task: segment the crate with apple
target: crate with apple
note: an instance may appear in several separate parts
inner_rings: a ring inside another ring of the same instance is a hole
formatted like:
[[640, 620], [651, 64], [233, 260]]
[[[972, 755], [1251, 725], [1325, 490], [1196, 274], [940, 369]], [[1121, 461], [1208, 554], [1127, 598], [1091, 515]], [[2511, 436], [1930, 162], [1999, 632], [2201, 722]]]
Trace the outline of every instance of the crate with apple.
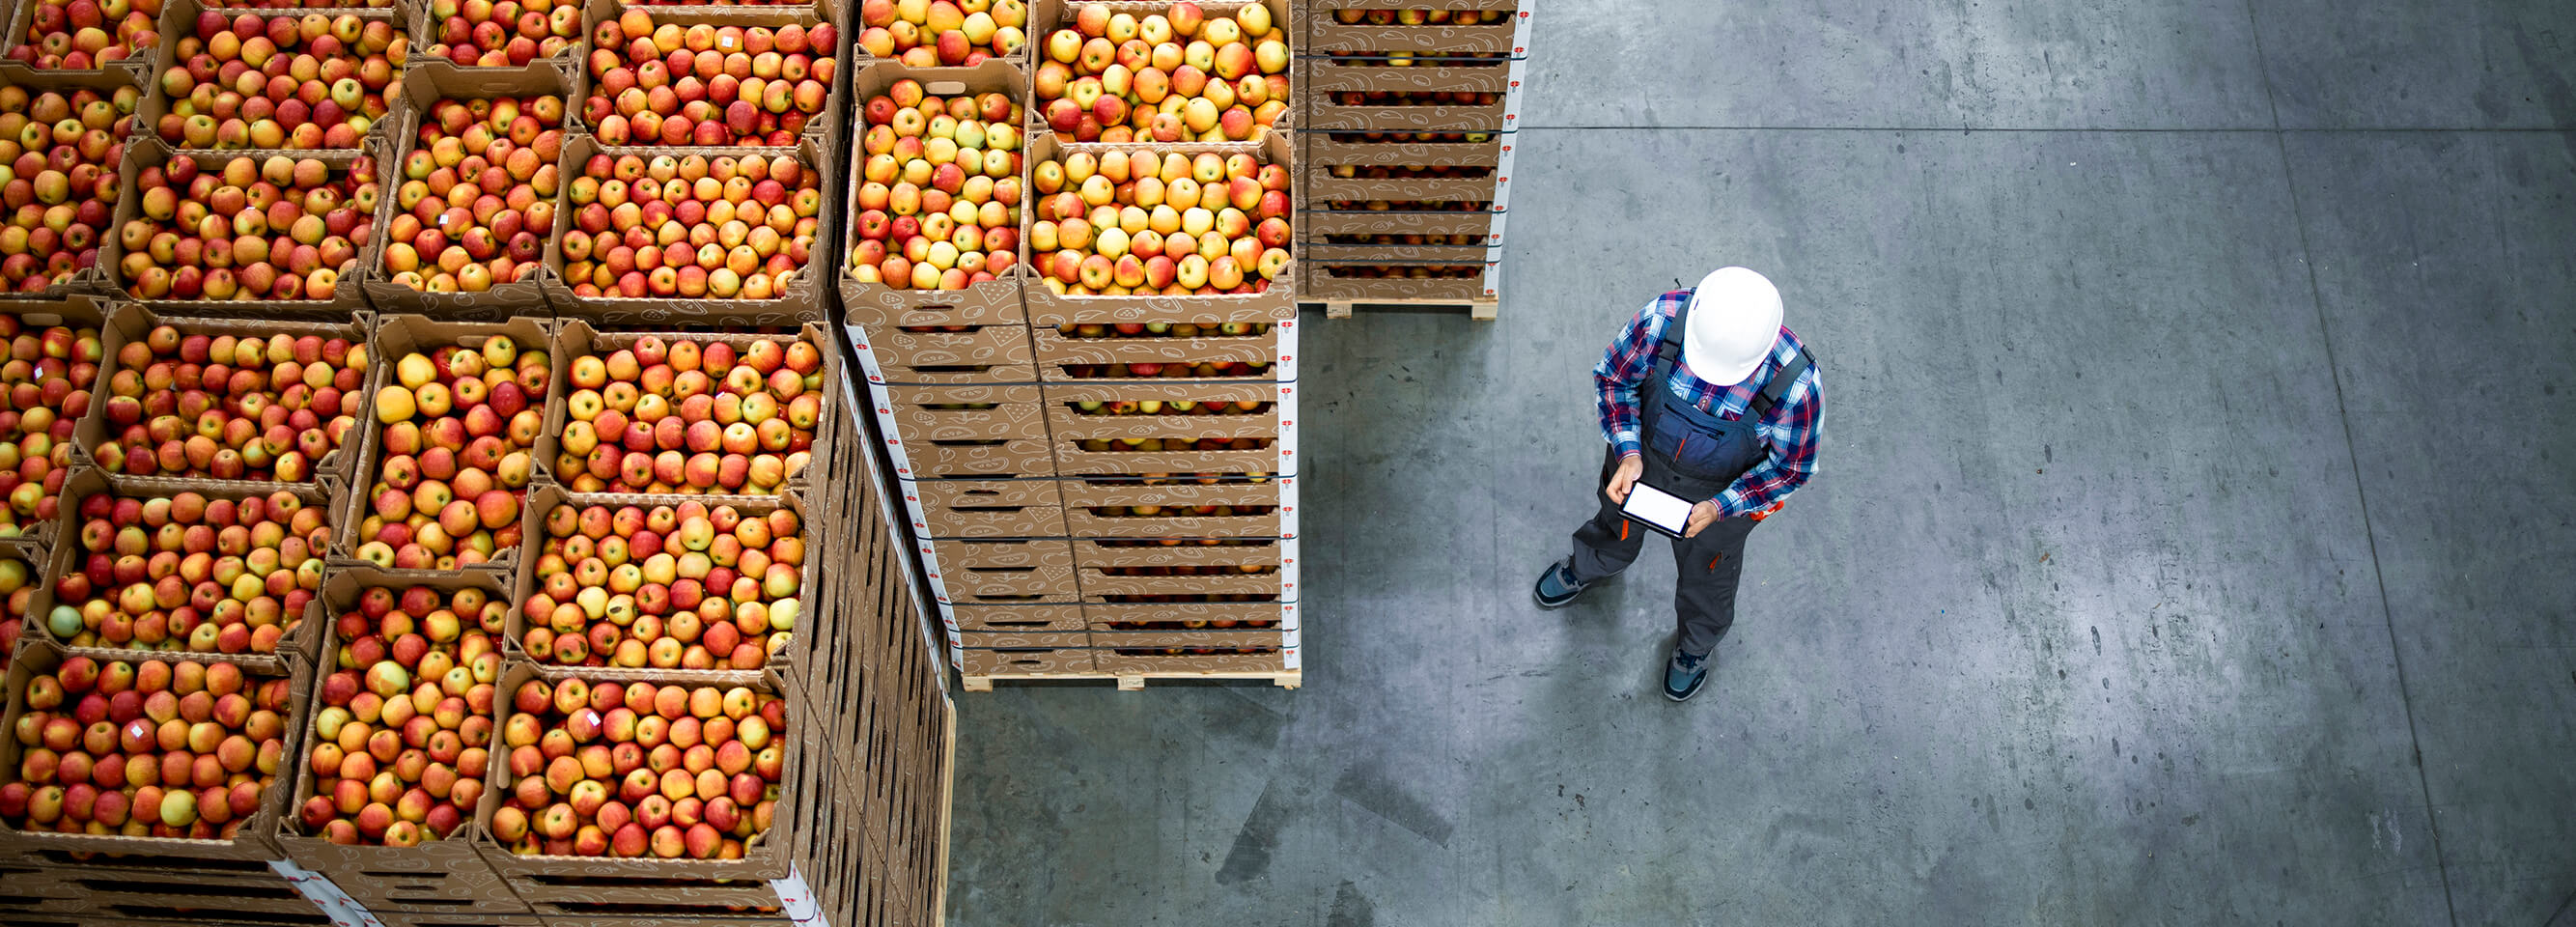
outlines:
[[1506, 104], [1506, 93], [1487, 91], [1370, 91], [1330, 90], [1312, 94], [1304, 117], [1306, 128], [1317, 131], [1346, 130], [1483, 133], [1509, 132], [1515, 128], [1516, 119]]
[[101, 256], [112, 286], [154, 311], [183, 316], [230, 315], [255, 302], [263, 317], [344, 321], [368, 307], [360, 287], [370, 267], [364, 253], [378, 241], [373, 225], [383, 180], [376, 154], [384, 150], [380, 140], [361, 140], [367, 151], [243, 152], [177, 152], [152, 138], [129, 146], [116, 215], [117, 235]]
[[[311, 674], [301, 663], [137, 654], [104, 659], [70, 652], [49, 643], [26, 642], [11, 659], [6, 726], [20, 735], [0, 740], [0, 857], [38, 862], [66, 853], [153, 856], [142, 868], [164, 870], [217, 861], [260, 862], [276, 857], [269, 839], [290, 788], [277, 780], [296, 762]], [[114, 858], [99, 858], [90, 865], [117, 866]]]
[[1257, 154], [1197, 145], [1066, 149], [1043, 137], [1035, 143], [1032, 191], [1039, 198], [1029, 213], [1029, 240], [1036, 283], [1025, 290], [1033, 325], [1175, 321], [1257, 322], [1292, 319], [1292, 146], [1282, 133], [1266, 135]]
[[120, 184], [119, 169], [143, 92], [118, 76], [46, 74], [21, 77], [0, 69], [0, 162], [9, 168], [12, 186], [24, 184], [6, 221], [0, 227], [0, 301], [60, 299], [75, 294], [108, 292], [104, 269], [97, 267], [109, 235]]
[[1042, 36], [1032, 54], [1033, 119], [1062, 143], [1247, 143], [1289, 129], [1292, 123], [1293, 5], [1286, 0], [1201, 5], [1194, 2], [1076, 2], [1040, 0], [1033, 11]]
[[156, 75], [137, 120], [174, 150], [356, 151], [398, 114], [399, 82], [410, 46], [408, 11], [391, 8], [352, 8], [323, 13], [212, 8], [192, 0], [168, 0], [161, 15], [166, 35], [153, 57]]
[[104, 78], [140, 88], [154, 73], [153, 52], [161, 42], [161, 0], [35, 0], [11, 6], [0, 47], [0, 79], [15, 81], [37, 76], [83, 79]]
[[[1059, 537], [1067, 533], [1063, 504], [1052, 479], [948, 480], [905, 481], [903, 485], [915, 533], [924, 538], [997, 538]], [[1052, 587], [1042, 584], [1018, 591], [1046, 595]]]
[[0, 878], [13, 927], [88, 927], [95, 924], [177, 923], [231, 925], [322, 922], [323, 913], [284, 877], [257, 863], [172, 860], [166, 858], [98, 856], [80, 860], [49, 854], [13, 864], [0, 864]]
[[1028, 253], [1021, 235], [1027, 177], [1023, 111], [1028, 79], [1004, 61], [988, 61], [969, 69], [928, 71], [888, 62], [873, 63], [854, 76], [851, 97], [857, 101], [846, 207], [850, 252], [838, 280], [848, 320], [876, 331], [889, 327], [1025, 325], [1021, 296]]
[[1278, 645], [1194, 646], [1108, 646], [1097, 650], [1093, 659], [1099, 672], [1108, 675], [1161, 676], [1222, 678], [1234, 674], [1277, 679], [1280, 685], [1293, 688], [1299, 675], [1293, 657], [1297, 647], [1285, 643]]
[[1024, 324], [871, 326], [854, 322], [849, 326], [853, 347], [859, 357], [865, 378], [870, 384], [963, 385], [1029, 383], [1039, 378], [1030, 343], [1030, 328]]
[[835, 5], [824, 2], [733, 6], [686, 4], [625, 4], [615, 0], [587, 0], [583, 14], [588, 41], [585, 59], [575, 78], [579, 126], [607, 146], [727, 147], [740, 146], [792, 147], [810, 140], [818, 150], [836, 150], [835, 118], [843, 80], [837, 57], [843, 46]]
[[590, 678], [623, 678], [637, 670], [679, 680], [694, 672], [759, 670], [767, 665], [795, 680], [811, 671], [809, 636], [832, 631], [808, 619], [824, 618], [810, 610], [822, 601], [809, 596], [807, 509], [801, 495], [725, 501], [606, 494], [577, 496], [549, 486], [535, 494], [530, 516], [529, 554], [516, 578], [508, 625], [513, 654], [549, 667], [578, 668]]
[[988, 649], [966, 649], [962, 651], [959, 667], [967, 691], [990, 691], [990, 678], [1042, 678], [1065, 677], [1097, 678], [1100, 674], [1093, 658], [1093, 651], [1086, 647]]
[[74, 472], [63, 488], [66, 536], [54, 543], [45, 574], [50, 582], [30, 601], [30, 614], [41, 617], [43, 636], [75, 653], [104, 658], [139, 651], [231, 659], [261, 670], [309, 660], [320, 631], [316, 601], [332, 529], [327, 495], [314, 483], [282, 488], [273, 483], [165, 480], [118, 483], [99, 470], [85, 468]]
[[100, 469], [140, 487], [171, 479], [318, 484], [334, 496], [355, 480], [378, 368], [368, 358], [371, 316], [335, 323], [165, 316], [140, 306], [123, 309], [106, 320], [105, 390], [96, 414], [84, 418], [75, 429], [75, 442]]
[[1026, 648], [1074, 648], [1091, 646], [1088, 631], [1077, 629], [1069, 631], [992, 630], [978, 631], [960, 631], [961, 646], [971, 650], [984, 650]]
[[[1383, 92], [1387, 91], [1502, 92], [1509, 90], [1513, 66], [1522, 56], [1506, 52], [1390, 50], [1330, 50], [1309, 54], [1301, 63], [1300, 88], [1308, 95], [1341, 91]], [[1334, 17], [1327, 14], [1318, 18], [1330, 23]]]
[[1274, 648], [1279, 648], [1289, 641], [1289, 632], [1275, 629], [1275, 618], [1271, 629], [1258, 629], [1239, 624], [1227, 629], [1217, 629], [1200, 622], [1195, 628], [1192, 622], [1095, 622], [1087, 634], [1092, 646], [1113, 651], [1162, 648]]
[[861, 54], [878, 61], [892, 61], [911, 68], [975, 67], [990, 59], [1018, 68], [1021, 64], [1029, 36], [1029, 6], [1019, 0], [861, 0], [857, 3], [858, 31], [852, 41]]
[[543, 407], [552, 379], [550, 324], [526, 317], [498, 323], [442, 322], [410, 314], [379, 318], [370, 354], [388, 368], [374, 397], [373, 430], [341, 519], [334, 559], [354, 566], [360, 561], [405, 578], [464, 569], [507, 572], [515, 568], [522, 534], [521, 513], [539, 464], [534, 448], [545, 427]]
[[1295, 322], [1223, 322], [1201, 320], [1190, 322], [1069, 323], [1034, 330], [1040, 380], [1051, 383], [1078, 383], [1103, 380], [1145, 380], [1191, 378], [1206, 380], [1274, 381], [1295, 379]]
[[697, 493], [762, 496], [808, 486], [825, 423], [838, 414], [840, 366], [829, 333], [815, 322], [783, 332], [607, 332], [578, 319], [559, 322], [554, 333], [555, 394], [547, 401], [548, 430], [535, 449], [556, 482], [577, 493]]
[[561, 69], [541, 64], [515, 69], [414, 68], [398, 85], [399, 114], [388, 127], [393, 157], [388, 191], [381, 197], [376, 227], [385, 230], [376, 270], [363, 285], [372, 303], [384, 311], [431, 315], [448, 321], [498, 321], [514, 315], [547, 315], [543, 256], [553, 233], [562, 183], [560, 158], [570, 100], [569, 79]]
[[[1070, 533], [1077, 541], [1106, 538], [1191, 539], [1185, 543], [1214, 538], [1276, 538], [1292, 523], [1286, 510], [1294, 505], [1293, 480], [1258, 474], [1155, 474], [1151, 475], [1067, 477], [1061, 481]], [[1246, 554], [1237, 563], [1277, 562], [1275, 556]], [[1161, 568], [1177, 564], [1134, 564], [1125, 566]], [[1085, 562], [1086, 571], [1100, 566]]]
[[1491, 236], [1498, 213], [1496, 200], [1487, 197], [1457, 201], [1343, 200], [1308, 200], [1298, 214], [1299, 234], [1303, 241], [1328, 240], [1331, 236], [1392, 234], [1396, 235]]
[[[934, 539], [940, 557], [941, 587], [950, 595], [961, 598], [1019, 594], [1039, 596], [1043, 602], [1078, 602], [1079, 592], [1074, 583], [1069, 541], [1059, 537], [1001, 540], [969, 537]], [[984, 549], [997, 544], [1041, 545], [1051, 551], [1045, 562], [1018, 562]]]
[[1278, 562], [1288, 556], [1289, 544], [1275, 537], [1220, 538], [1152, 537], [1146, 538], [1107, 537], [1074, 539], [1071, 543], [1073, 560], [1081, 568], [1172, 566], [1225, 566], [1256, 562]]
[[321, 598], [329, 613], [293, 800], [273, 837], [288, 860], [327, 879], [370, 911], [432, 909], [463, 915], [525, 913], [528, 907], [506, 891], [474, 846], [470, 828], [494, 753], [508, 588], [497, 576], [481, 572], [418, 580], [399, 580], [367, 567], [334, 571], [326, 581]]
[[1480, 255], [1477, 259], [1411, 263], [1368, 261], [1311, 262], [1306, 265], [1301, 297], [1328, 302], [1365, 302], [1371, 300], [1449, 300], [1466, 302], [1494, 298], [1499, 286], [1499, 260]]
[[830, 162], [810, 135], [785, 148], [710, 147], [604, 148], [593, 137], [576, 135], [564, 147], [565, 198], [546, 257], [548, 298], [557, 316], [616, 326], [786, 328], [823, 320], [827, 273], [812, 266], [826, 215], [819, 165]]
[[1047, 384], [1042, 387], [1048, 429], [1054, 436], [1079, 441], [1101, 438], [1154, 438], [1192, 440], [1212, 438], [1280, 438], [1283, 418], [1293, 413], [1293, 403], [1284, 401], [1284, 393], [1295, 385], [1260, 382], [1206, 382], [1193, 379], [1167, 378], [1141, 382], [1111, 380]]
[[1430, 53], [1525, 54], [1515, 39], [1517, 20], [1522, 14], [1522, 0], [1309, 0], [1305, 37], [1309, 49], [1316, 52], [1378, 52], [1402, 50]]
[[580, 0], [429, 0], [420, 9], [418, 42], [423, 46], [413, 64], [421, 66], [491, 69], [522, 68], [535, 65], [567, 72], [580, 64], [573, 59], [583, 51], [584, 20]]
[[59, 533], [59, 494], [78, 457], [75, 438], [80, 424], [99, 415], [100, 367], [114, 350], [107, 320], [114, 315], [113, 304], [101, 296], [64, 296], [51, 299], [0, 300], [0, 341], [10, 354], [0, 361], [0, 486], [6, 486], [5, 502], [0, 502], [0, 543], [45, 546]]

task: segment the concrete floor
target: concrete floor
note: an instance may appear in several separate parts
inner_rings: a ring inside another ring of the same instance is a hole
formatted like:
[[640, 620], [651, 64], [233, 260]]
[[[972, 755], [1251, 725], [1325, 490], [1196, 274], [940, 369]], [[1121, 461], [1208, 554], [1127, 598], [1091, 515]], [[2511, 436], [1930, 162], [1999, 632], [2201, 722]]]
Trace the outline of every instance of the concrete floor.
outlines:
[[[1551, 0], [1541, 5], [1501, 321], [1398, 315], [1314, 323], [1308, 335], [1307, 685], [1299, 692], [1237, 686], [1021, 687], [963, 697], [949, 921], [957, 925], [2384, 924], [2576, 924], [2576, 364], [2576, 5], [2560, 0], [2197, 0], [1701, 4]], [[1829, 382], [1823, 473], [1752, 540], [1740, 620], [1706, 693], [1675, 707], [1653, 689], [1670, 635], [1670, 560], [1658, 553], [1566, 613], [1533, 608], [1526, 586], [1586, 512], [1597, 455], [1586, 371], [1619, 318], [1656, 292], [1726, 262], [1770, 272]]]

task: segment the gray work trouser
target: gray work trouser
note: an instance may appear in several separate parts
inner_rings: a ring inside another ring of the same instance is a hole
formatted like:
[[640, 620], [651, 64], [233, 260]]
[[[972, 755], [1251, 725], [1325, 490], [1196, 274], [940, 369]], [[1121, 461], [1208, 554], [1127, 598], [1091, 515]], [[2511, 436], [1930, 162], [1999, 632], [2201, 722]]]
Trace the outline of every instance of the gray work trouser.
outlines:
[[[1675, 598], [1678, 649], [1705, 657], [1732, 626], [1742, 565], [1741, 556], [1750, 533], [1758, 522], [1746, 517], [1727, 517], [1714, 522], [1695, 537], [1670, 539], [1679, 575]], [[1607, 452], [1598, 491], [1599, 512], [1574, 532], [1571, 570], [1577, 582], [1592, 583], [1619, 573], [1635, 560], [1652, 529], [1628, 521], [1606, 491], [1608, 480], [1618, 465], [1619, 455], [1615, 447]], [[1646, 456], [1646, 481], [1667, 490], [1685, 491], [1683, 484], [1650, 454]]]

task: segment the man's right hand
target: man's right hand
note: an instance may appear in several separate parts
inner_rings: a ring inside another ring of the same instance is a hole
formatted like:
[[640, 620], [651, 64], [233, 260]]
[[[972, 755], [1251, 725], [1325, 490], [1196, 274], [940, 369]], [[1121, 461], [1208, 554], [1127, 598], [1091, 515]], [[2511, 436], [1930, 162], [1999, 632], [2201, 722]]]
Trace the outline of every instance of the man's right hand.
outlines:
[[1631, 452], [1622, 458], [1607, 484], [1606, 493], [1614, 502], [1623, 504], [1632, 487], [1641, 477], [1644, 469], [1641, 454]]

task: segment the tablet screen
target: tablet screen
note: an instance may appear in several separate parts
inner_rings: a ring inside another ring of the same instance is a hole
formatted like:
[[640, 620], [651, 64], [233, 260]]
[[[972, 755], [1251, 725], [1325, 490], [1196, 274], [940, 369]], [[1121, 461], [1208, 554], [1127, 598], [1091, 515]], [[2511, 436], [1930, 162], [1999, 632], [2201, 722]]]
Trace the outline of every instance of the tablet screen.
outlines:
[[1641, 482], [1634, 483], [1630, 493], [1622, 508], [1623, 514], [1646, 522], [1672, 534], [1680, 534], [1686, 527], [1693, 503]]

